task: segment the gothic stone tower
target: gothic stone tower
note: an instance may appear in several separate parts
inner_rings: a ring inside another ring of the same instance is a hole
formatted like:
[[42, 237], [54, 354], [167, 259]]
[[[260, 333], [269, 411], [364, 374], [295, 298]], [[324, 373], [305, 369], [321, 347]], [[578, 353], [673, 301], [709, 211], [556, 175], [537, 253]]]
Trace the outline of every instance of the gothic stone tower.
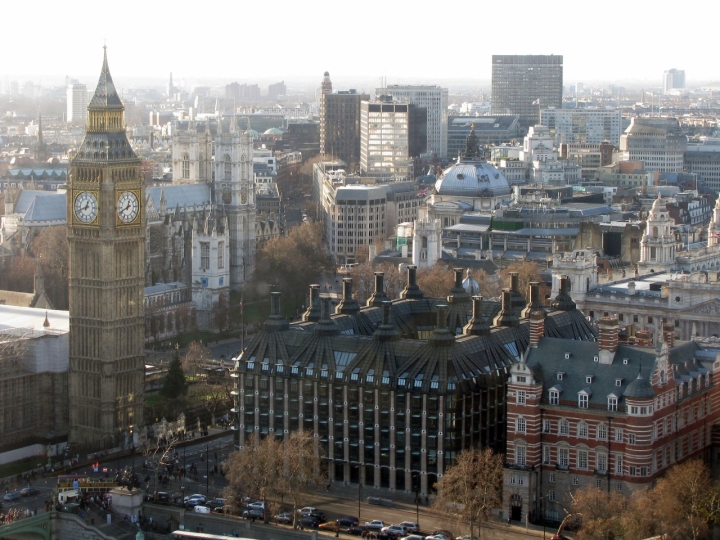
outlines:
[[143, 418], [144, 382], [144, 287], [145, 225], [144, 192], [139, 159], [131, 148], [126, 135], [123, 105], [117, 94], [109, 69], [105, 52], [100, 79], [88, 109], [85, 140], [71, 163], [67, 201], [67, 215], [70, 269], [69, 273], [70, 357], [69, 370], [70, 444], [99, 447], [130, 443], [134, 428]]
[[241, 132], [237, 122], [237, 117], [233, 114], [229, 123], [229, 129], [225, 131], [222, 117], [218, 114], [218, 127], [215, 143], [215, 163], [214, 190], [216, 203], [223, 205], [228, 221], [228, 230], [230, 238], [230, 287], [234, 290], [240, 290], [250, 278], [254, 269], [256, 228], [255, 188], [253, 172], [253, 144], [249, 126], [246, 132]]

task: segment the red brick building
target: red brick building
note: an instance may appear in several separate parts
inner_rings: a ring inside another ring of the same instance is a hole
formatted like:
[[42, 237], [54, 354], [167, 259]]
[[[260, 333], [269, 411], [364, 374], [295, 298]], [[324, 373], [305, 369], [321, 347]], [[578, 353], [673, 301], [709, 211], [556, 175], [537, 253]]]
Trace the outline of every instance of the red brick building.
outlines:
[[503, 491], [503, 514], [523, 521], [528, 514], [538, 519], [545, 513], [547, 520], [563, 519], [571, 491], [591, 486], [626, 495], [651, 483], [674, 464], [695, 457], [718, 461], [718, 453], [712, 445], [712, 432], [720, 411], [718, 389], [713, 378], [720, 367], [717, 350], [698, 340], [675, 344], [673, 325], [666, 325], [656, 347], [627, 346], [618, 343], [618, 320], [607, 316], [599, 321], [599, 341], [590, 342], [544, 337], [545, 312], [537, 310], [530, 315], [530, 346], [520, 362], [511, 368], [507, 400], [507, 452]]

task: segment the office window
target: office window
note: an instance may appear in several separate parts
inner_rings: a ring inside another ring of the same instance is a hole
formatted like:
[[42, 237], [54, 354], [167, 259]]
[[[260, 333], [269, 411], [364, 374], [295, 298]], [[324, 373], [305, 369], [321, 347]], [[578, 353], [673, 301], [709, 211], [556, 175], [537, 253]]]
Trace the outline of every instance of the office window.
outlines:
[[521, 445], [515, 446], [515, 464], [524, 466], [526, 463], [526, 447]]
[[551, 447], [549, 446], [543, 446], [543, 464], [550, 464], [551, 458]]
[[616, 455], [615, 458], [615, 474], [622, 475], [623, 473], [623, 456], [621, 455]]
[[578, 476], [574, 475], [572, 479], [572, 484], [575, 486], [579, 485], [579, 480]]
[[609, 397], [608, 398], [608, 411], [617, 411], [618, 403], [617, 397], [611, 396]]
[[615, 431], [615, 442], [623, 442], [623, 429], [621, 428], [616, 428]]
[[636, 435], [631, 433], [631, 434], [628, 435], [628, 444], [632, 444], [632, 445], [636, 444]]
[[607, 470], [607, 454], [603, 453], [597, 453], [596, 458], [596, 468], [598, 472], [605, 473]]
[[578, 437], [585, 438], [589, 437], [588, 436], [588, 425], [586, 422], [582, 421], [578, 424]]
[[516, 403], [518, 404], [525, 405], [526, 403], [526, 392], [522, 390], [518, 390], [516, 394]]
[[519, 433], [525, 433], [526, 431], [526, 421], [524, 417], [520, 417], [516, 418], [516, 432]]
[[186, 152], [182, 156], [182, 178], [187, 180], [190, 176], [190, 165], [189, 156]]
[[585, 394], [579, 394], [578, 397], [578, 407], [581, 408], [588, 408], [589, 395]]
[[548, 500], [551, 502], [555, 502], [556, 499], [555, 490], [549, 490], [548, 495]]
[[569, 435], [569, 423], [568, 421], [563, 419], [559, 423], [559, 434], [562, 435]]
[[562, 466], [563, 467], [568, 467], [569, 463], [569, 449], [567, 448], [559, 448], [558, 451], [558, 465]]
[[551, 421], [549, 420], [543, 420], [543, 433], [550, 433], [552, 428], [551, 427]]
[[607, 426], [604, 424], [599, 424], [597, 427], [597, 439], [600, 440], [606, 440], [607, 438]]
[[555, 473], [553, 472], [552, 471], [549, 475], [549, 481], [550, 483], [554, 483], [555, 481]]
[[579, 450], [578, 453], [578, 468], [584, 470], [588, 468], [588, 451], [584, 450]]
[[205, 270], [209, 269], [210, 251], [210, 246], [209, 242], [201, 242], [200, 245], [201, 266], [201, 270]]

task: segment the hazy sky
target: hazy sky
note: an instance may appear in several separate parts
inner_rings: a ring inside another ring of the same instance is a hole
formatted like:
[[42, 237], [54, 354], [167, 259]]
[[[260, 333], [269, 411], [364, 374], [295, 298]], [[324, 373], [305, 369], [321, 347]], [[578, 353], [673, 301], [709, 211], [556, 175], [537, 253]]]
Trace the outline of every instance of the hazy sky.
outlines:
[[530, 1], [501, 2], [368, 0], [361, 2], [313, 0], [232, 1], [72, 0], [68, 2], [3, 0], [0, 9], [2, 18], [0, 75], [22, 80], [30, 78], [48, 85], [65, 74], [85, 80], [95, 79], [101, 66], [103, 42], [107, 42], [110, 65], [115, 81], [137, 77], [165, 78], [171, 70], [176, 80], [201, 78], [251, 80], [319, 81], [327, 69], [339, 89], [344, 81], [359, 77], [387, 77], [388, 82], [466, 80], [490, 81], [492, 54], [564, 54], [565, 85], [580, 81], [643, 81], [659, 87], [663, 70], [674, 67], [685, 70], [688, 82], [720, 81], [720, 63], [716, 58], [717, 44], [712, 22], [720, 15], [720, 4], [712, 0], [670, 4], [622, 0], [554, 2]]

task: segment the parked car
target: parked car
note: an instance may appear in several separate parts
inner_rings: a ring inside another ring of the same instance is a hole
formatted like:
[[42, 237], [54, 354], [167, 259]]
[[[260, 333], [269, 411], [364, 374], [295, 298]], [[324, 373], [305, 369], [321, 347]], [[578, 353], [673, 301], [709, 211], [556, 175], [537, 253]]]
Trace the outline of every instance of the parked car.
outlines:
[[260, 509], [250, 509], [243, 512], [242, 516], [247, 519], [253, 519], [263, 520], [264, 518], [264, 510]]
[[341, 527], [337, 521], [327, 521], [329, 522], [322, 523], [319, 525], [319, 529], [323, 530], [334, 531], [332, 532], [339, 531]]
[[385, 528], [385, 523], [381, 520], [372, 520], [374, 521], [366, 522], [364, 527], [368, 530], [380, 531], [384, 526]]
[[407, 533], [415, 533], [419, 532], [419, 528], [417, 523], [413, 522], [405, 521], [399, 524], [399, 525], [404, 527]]
[[318, 528], [320, 524], [319, 520], [315, 517], [309, 516], [308, 517], [304, 517], [299, 520], [299, 524], [304, 528]]
[[406, 533], [405, 528], [400, 525], [393, 524], [393, 525], [382, 527], [380, 531], [391, 535], [400, 536], [405, 536]]
[[455, 537], [454, 536], [450, 531], [444, 530], [437, 530], [433, 532], [431, 536], [438, 537], [440, 537], [445, 540], [451, 540]]
[[284, 512], [273, 517], [273, 521], [277, 523], [289, 525], [293, 523], [293, 518], [292, 514], [288, 512]]
[[21, 490], [21, 495], [24, 497], [31, 496], [39, 494], [39, 490], [37, 488], [33, 487], [26, 487]]
[[358, 525], [354, 526], [353, 526], [348, 529], [348, 533], [359, 536], [365, 531], [365, 528]]
[[21, 499], [21, 495], [19, 493], [15, 492], [8, 492], [8, 493], [4, 495], [3, 500], [7, 502], [12, 502], [17, 501]]
[[342, 517], [337, 520], [338, 524], [343, 527], [355, 527], [359, 525], [359, 521], [358, 518], [349, 516], [344, 516], [346, 517]]
[[258, 501], [247, 504], [248, 508], [252, 510], [264, 510], [264, 502], [262, 501]]
[[215, 498], [205, 503], [205, 506], [209, 507], [211, 510], [215, 510], [217, 508], [223, 508], [226, 504], [226, 499], [222, 498]]
[[197, 495], [197, 494], [189, 497], [184, 501], [186, 506], [190, 508], [194, 508], [196, 506], [200, 505], [204, 505], [206, 501], [206, 497], [202, 495]]
[[304, 507], [296, 511], [302, 516], [308, 516], [308, 515], [317, 513], [320, 511], [316, 508], [312, 507]]

